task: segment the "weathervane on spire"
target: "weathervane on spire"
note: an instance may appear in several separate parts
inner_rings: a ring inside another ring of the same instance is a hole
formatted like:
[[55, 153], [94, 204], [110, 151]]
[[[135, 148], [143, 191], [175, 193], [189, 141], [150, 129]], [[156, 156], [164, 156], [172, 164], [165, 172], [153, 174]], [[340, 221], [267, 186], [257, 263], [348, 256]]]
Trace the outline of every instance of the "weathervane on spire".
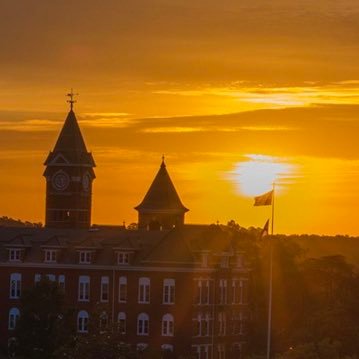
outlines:
[[74, 93], [72, 88], [71, 87], [71, 92], [66, 95], [68, 98], [69, 96], [69, 100], [66, 101], [69, 103], [70, 103], [70, 109], [72, 112], [73, 108], [73, 104], [77, 102], [78, 101], [74, 100], [74, 96], [78, 96], [79, 95], [78, 93]]
[[165, 166], [165, 156], [163, 153], [162, 157], [162, 161], [161, 166]]

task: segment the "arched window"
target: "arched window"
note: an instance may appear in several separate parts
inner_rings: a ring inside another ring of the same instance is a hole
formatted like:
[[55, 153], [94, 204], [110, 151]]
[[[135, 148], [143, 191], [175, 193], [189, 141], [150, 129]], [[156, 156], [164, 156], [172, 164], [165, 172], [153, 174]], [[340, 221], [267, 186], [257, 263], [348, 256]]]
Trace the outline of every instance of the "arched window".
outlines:
[[125, 303], [127, 300], [127, 278], [123, 276], [122, 275], [119, 279], [119, 302]]
[[138, 343], [136, 346], [137, 351], [141, 353], [145, 351], [148, 347], [148, 344], [146, 343]]
[[150, 301], [150, 279], [146, 277], [141, 277], [139, 280], [139, 286], [138, 299], [139, 303], [149, 303]]
[[16, 327], [17, 322], [20, 316], [20, 312], [18, 308], [11, 308], [9, 312], [8, 325], [8, 329], [10, 330], [14, 330]]
[[56, 281], [56, 276], [53, 274], [47, 274], [45, 275], [48, 280], [54, 282]]
[[81, 333], [87, 333], [88, 331], [89, 314], [85, 311], [81, 311], [78, 313], [77, 322], [77, 331]]
[[163, 303], [166, 304], [174, 304], [175, 300], [175, 280], [173, 279], [164, 279], [163, 284]]
[[118, 317], [118, 329], [119, 333], [124, 334], [126, 333], [126, 313], [122, 312], [119, 312]]
[[100, 331], [105, 331], [107, 329], [108, 323], [108, 316], [106, 312], [104, 311], [103, 311], [100, 316]]
[[65, 275], [59, 275], [58, 278], [58, 283], [60, 288], [64, 291], [65, 289]]
[[[161, 346], [161, 350], [165, 353], [173, 352], [173, 345], [169, 344], [164, 344], [162, 345]], [[165, 357], [167, 357], [166, 355]]]
[[15, 299], [20, 297], [21, 295], [21, 281], [22, 277], [20, 273], [12, 273], [10, 277], [10, 298]]
[[138, 315], [137, 322], [137, 335], [149, 335], [149, 317], [146, 313], [142, 313]]
[[169, 314], [165, 314], [162, 318], [162, 335], [165, 336], [173, 336], [174, 334], [174, 320], [173, 315]]

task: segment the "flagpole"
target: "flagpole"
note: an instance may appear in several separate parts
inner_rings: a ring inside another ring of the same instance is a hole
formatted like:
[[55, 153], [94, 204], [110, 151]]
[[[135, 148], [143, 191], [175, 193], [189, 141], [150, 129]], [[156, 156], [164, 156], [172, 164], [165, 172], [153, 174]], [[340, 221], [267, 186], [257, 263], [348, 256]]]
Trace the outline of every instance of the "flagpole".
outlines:
[[274, 230], [274, 212], [275, 190], [275, 183], [273, 183], [272, 207], [271, 235], [272, 237], [270, 240], [269, 246], [270, 251], [270, 255], [269, 282], [269, 288], [268, 311], [268, 317], [267, 340], [267, 354], [266, 359], [270, 359], [271, 355], [271, 333], [272, 311], [272, 306], [273, 274], [273, 243], [272, 245]]
[[272, 204], [272, 215], [271, 232], [272, 237], [274, 233], [274, 212], [275, 196], [275, 182], [273, 182], [273, 187]]

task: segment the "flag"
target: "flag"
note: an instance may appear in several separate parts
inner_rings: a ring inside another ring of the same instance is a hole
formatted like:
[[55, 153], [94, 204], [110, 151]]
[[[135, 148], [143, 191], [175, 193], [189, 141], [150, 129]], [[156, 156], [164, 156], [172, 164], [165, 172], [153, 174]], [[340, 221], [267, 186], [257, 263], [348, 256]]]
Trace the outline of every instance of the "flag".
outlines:
[[255, 200], [254, 206], [265, 206], [272, 205], [273, 195], [273, 190], [270, 191], [262, 195], [258, 196], [254, 198]]
[[269, 235], [269, 219], [268, 219], [265, 224], [261, 232], [260, 237], [261, 238], [262, 238]]

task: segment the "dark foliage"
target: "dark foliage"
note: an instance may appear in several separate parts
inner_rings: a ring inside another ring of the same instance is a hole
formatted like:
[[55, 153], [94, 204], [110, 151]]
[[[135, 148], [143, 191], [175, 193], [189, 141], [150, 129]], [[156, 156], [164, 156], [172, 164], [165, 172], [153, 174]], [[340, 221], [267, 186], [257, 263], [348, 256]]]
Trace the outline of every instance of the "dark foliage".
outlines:
[[73, 332], [73, 317], [70, 311], [66, 309], [63, 291], [58, 287], [57, 283], [51, 281], [46, 278], [42, 278], [34, 287], [24, 292], [21, 298], [21, 315], [16, 328], [16, 336], [18, 340], [18, 353], [27, 358], [50, 358], [55, 349], [67, 341]]
[[42, 227], [42, 223], [34, 223], [26, 221], [23, 221], [19, 219], [15, 219], [5, 216], [1, 216], [0, 219], [0, 227], [35, 227], [39, 228]]
[[[232, 221], [226, 226], [246, 240], [241, 241], [245, 251], [249, 253], [253, 271], [251, 299], [250, 303], [253, 314], [249, 329], [249, 336], [248, 351], [252, 358], [261, 358], [266, 351], [268, 304], [269, 262], [269, 247], [273, 245], [273, 293], [272, 316], [272, 353], [284, 353], [277, 358], [315, 358], [322, 359], [351, 358], [359, 354], [359, 277], [357, 268], [349, 263], [343, 255], [336, 254], [336, 248], [340, 249], [342, 242], [352, 240], [350, 248], [355, 248], [357, 239], [344, 236], [329, 237], [304, 235], [300, 236], [279, 236], [260, 238], [261, 229], [250, 228], [245, 230]], [[327, 243], [334, 249], [330, 255], [307, 256], [306, 246], [311, 245], [315, 246], [315, 241], [319, 241], [321, 249]]]

